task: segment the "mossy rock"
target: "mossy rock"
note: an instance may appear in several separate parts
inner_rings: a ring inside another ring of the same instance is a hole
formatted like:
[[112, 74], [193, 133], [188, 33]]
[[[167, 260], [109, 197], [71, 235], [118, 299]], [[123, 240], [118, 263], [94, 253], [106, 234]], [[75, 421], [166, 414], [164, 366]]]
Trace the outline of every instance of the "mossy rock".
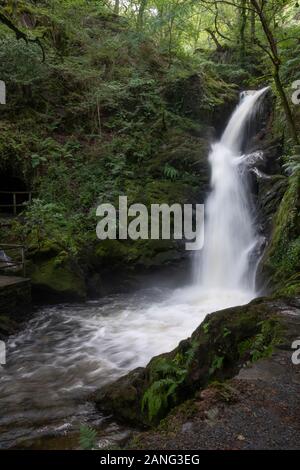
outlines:
[[19, 327], [17, 322], [11, 319], [10, 315], [0, 315], [0, 340], [4, 340], [10, 335], [16, 332]]
[[202, 130], [193, 129], [189, 132], [185, 131], [178, 127], [174, 127], [168, 131], [161, 146], [158, 148], [156, 153], [149, 164], [148, 169], [149, 173], [156, 177], [163, 177], [165, 164], [169, 164], [177, 170], [179, 177], [187, 172], [198, 176], [197, 185], [201, 189], [207, 188], [209, 181], [209, 167], [207, 159], [209, 151], [209, 141], [208, 136], [209, 130], [206, 128]]
[[277, 291], [282, 293], [286, 293], [290, 290], [289, 285], [289, 281], [299, 274], [300, 270], [300, 172], [289, 178], [288, 187], [284, 195], [273, 221], [273, 229], [270, 242], [263, 257], [260, 267], [260, 275], [265, 281], [265, 287], [270, 289], [274, 292]]
[[195, 203], [197, 200], [197, 189], [193, 188], [188, 184], [180, 181], [172, 181], [165, 179], [161, 180], [155, 180], [151, 181], [145, 186], [144, 191], [145, 197], [148, 203], [148, 205], [153, 204], [161, 204], [165, 203], [170, 205], [173, 204]]
[[272, 227], [272, 222], [278, 208], [287, 189], [288, 185], [288, 178], [284, 176], [279, 174], [270, 176], [266, 179], [262, 179], [258, 181], [258, 198], [260, 211], [260, 215], [261, 221], [263, 225], [265, 234], [269, 234]]
[[189, 339], [182, 341], [173, 351], [153, 358], [145, 368], [136, 369], [113, 383], [105, 386], [96, 394], [95, 399], [98, 408], [105, 412], [113, 412], [117, 419], [148, 426], [155, 424], [166, 415], [171, 408], [193, 396], [195, 392], [204, 387], [214, 380], [224, 380], [234, 376], [244, 364], [271, 354], [273, 350], [282, 340], [284, 333], [284, 329], [277, 314], [281, 312], [283, 301], [279, 300], [258, 299], [246, 306], [231, 308], [208, 315], [204, 321], [192, 335]]
[[130, 272], [136, 268], [144, 268], [159, 267], [170, 263], [182, 258], [183, 253], [178, 244], [171, 240], [135, 240], [137, 241], [126, 240], [122, 241], [118, 240], [107, 240], [109, 239], [98, 242], [94, 250], [91, 262], [95, 268], [102, 269], [118, 270], [122, 269]]
[[176, 112], [192, 119], [198, 120], [202, 118], [204, 114], [203, 110], [204, 84], [201, 76], [195, 73], [183, 78], [179, 78], [172, 83], [169, 83], [165, 95], [171, 109]]
[[58, 256], [52, 258], [36, 260], [29, 265], [29, 273], [31, 278], [33, 291], [35, 297], [41, 297], [48, 300], [63, 301], [85, 300], [86, 296], [86, 291], [84, 279], [78, 268], [73, 266], [71, 262], [67, 260], [62, 261]]

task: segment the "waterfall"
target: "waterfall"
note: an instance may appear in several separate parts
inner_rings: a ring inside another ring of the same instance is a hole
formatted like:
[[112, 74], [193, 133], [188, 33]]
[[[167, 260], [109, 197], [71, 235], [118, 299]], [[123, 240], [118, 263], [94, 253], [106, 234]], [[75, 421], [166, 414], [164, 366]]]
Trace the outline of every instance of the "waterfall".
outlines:
[[[1, 447], [23, 447], [26, 441], [39, 443], [48, 437], [61, 436], [66, 443], [66, 430], [77, 432], [83, 420], [93, 428], [103, 424], [101, 434], [105, 446], [118, 431], [105, 419], [99, 418], [89, 398], [93, 392], [103, 385], [138, 367], [145, 366], [152, 357], [174, 349], [182, 339], [191, 335], [209, 313], [229, 307], [245, 304], [256, 296], [254, 284], [255, 273], [254, 250], [257, 240], [247, 185], [247, 166], [254, 154], [247, 157], [242, 155], [243, 143], [247, 140], [249, 125], [259, 109], [259, 100], [265, 90], [244, 94], [220, 141], [213, 146], [209, 157], [212, 171], [211, 180], [212, 189], [206, 205], [207, 219], [205, 229], [205, 242], [201, 258], [197, 262], [197, 283], [173, 291], [160, 285], [151, 286], [134, 293], [123, 293], [80, 304], [41, 307], [33, 319], [7, 343], [8, 364], [1, 370], [0, 381], [1, 411], [0, 424], [2, 435]], [[0, 262], [6, 262], [5, 254], [0, 252]], [[74, 434], [70, 432], [70, 442], [74, 441]]]
[[246, 138], [249, 125], [259, 109], [260, 99], [268, 88], [259, 91], [243, 93], [239, 104], [233, 114], [219, 142], [213, 144], [209, 159], [211, 170], [211, 192], [206, 203], [205, 241], [203, 250], [197, 262], [197, 282], [204, 291], [228, 291], [249, 292], [249, 299], [255, 297], [255, 278], [256, 264], [252, 256], [258, 241], [252, 214], [250, 193], [247, 178], [247, 157], [242, 155], [242, 148]]

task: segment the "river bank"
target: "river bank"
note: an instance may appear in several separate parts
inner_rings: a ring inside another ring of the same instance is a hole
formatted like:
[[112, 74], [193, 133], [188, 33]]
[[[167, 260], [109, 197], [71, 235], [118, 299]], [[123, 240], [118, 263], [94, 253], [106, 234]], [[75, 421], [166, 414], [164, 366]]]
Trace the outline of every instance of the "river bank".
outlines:
[[240, 368], [233, 378], [224, 382], [213, 382], [206, 388], [196, 391], [195, 396], [174, 409], [155, 429], [138, 434], [129, 442], [126, 449], [195, 450], [213, 449], [218, 450], [299, 449], [300, 411], [300, 365], [293, 364], [292, 359], [293, 350], [291, 346], [294, 340], [300, 337], [300, 297], [291, 300], [278, 302], [276, 309], [274, 303], [273, 312], [280, 318], [285, 330], [281, 343], [274, 350], [271, 356]]

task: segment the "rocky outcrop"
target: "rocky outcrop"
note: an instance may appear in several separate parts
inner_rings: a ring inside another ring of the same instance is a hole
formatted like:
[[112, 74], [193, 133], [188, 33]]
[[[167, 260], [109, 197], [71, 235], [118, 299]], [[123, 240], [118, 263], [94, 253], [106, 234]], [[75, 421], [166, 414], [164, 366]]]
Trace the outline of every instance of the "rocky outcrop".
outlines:
[[182, 341], [174, 351], [153, 358], [146, 368], [138, 368], [115, 382], [104, 387], [97, 393], [95, 400], [98, 408], [105, 412], [112, 412], [117, 419], [141, 425], [152, 425], [158, 422], [175, 406], [191, 397], [200, 389], [205, 388], [212, 380], [223, 380], [235, 376], [242, 367], [264, 357], [268, 357], [281, 344], [285, 343], [292, 331], [287, 321], [286, 312], [292, 312], [299, 316], [300, 308], [299, 300], [273, 300], [261, 298], [256, 300], [245, 306], [232, 308], [208, 315], [204, 321], [189, 339]]
[[31, 260], [28, 265], [28, 270], [32, 283], [33, 294], [35, 299], [49, 302], [83, 300], [86, 298], [86, 287], [84, 278], [81, 271], [75, 263], [66, 258], [61, 258], [58, 253], [56, 256], [47, 256], [43, 252], [43, 256], [39, 255]]
[[289, 178], [287, 189], [278, 208], [275, 216], [272, 221], [272, 232], [259, 269], [260, 279], [265, 280], [265, 288], [274, 291], [279, 295], [292, 295], [299, 294], [300, 290], [300, 186], [300, 174], [298, 173]]
[[25, 320], [31, 311], [31, 285], [30, 280], [19, 277], [9, 276], [0, 276], [0, 339], [5, 337], [13, 333], [17, 330], [19, 324]]
[[219, 450], [290, 449], [299, 449], [299, 445], [300, 367], [292, 361], [292, 355], [299, 358], [296, 351], [290, 347], [295, 340], [300, 338], [300, 303], [284, 303], [279, 313], [285, 329], [284, 340], [279, 348], [275, 349], [271, 357], [262, 359], [246, 367], [242, 368], [236, 376], [225, 382], [215, 381], [203, 390], [196, 392], [195, 397], [183, 403], [171, 411], [158, 427], [149, 431], [136, 434], [127, 445], [127, 449]]

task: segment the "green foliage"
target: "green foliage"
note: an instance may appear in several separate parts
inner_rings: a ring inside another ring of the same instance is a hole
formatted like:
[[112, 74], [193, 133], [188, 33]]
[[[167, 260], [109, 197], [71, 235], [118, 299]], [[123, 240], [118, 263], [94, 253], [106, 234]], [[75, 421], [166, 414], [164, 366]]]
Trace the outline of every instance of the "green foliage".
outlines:
[[223, 365], [224, 360], [224, 356], [221, 356], [215, 355], [212, 361], [211, 368], [210, 366], [209, 373], [211, 375], [213, 375], [216, 371], [221, 369]]
[[19, 41], [12, 37], [0, 39], [0, 77], [8, 84], [28, 86], [34, 84], [38, 84], [39, 81], [47, 79], [49, 71], [47, 65], [42, 63], [41, 56], [41, 51], [38, 45], [34, 44], [27, 44], [23, 41]]
[[[39, 45], [16, 40], [8, 28], [0, 27], [1, 53], [0, 75], [9, 85], [9, 99], [0, 124], [0, 167], [6, 171], [19, 174], [36, 193], [36, 201], [23, 212], [24, 220], [14, 222], [11, 237], [38, 249], [50, 243], [61, 247], [62, 251], [74, 254], [85, 248], [95, 236], [95, 209], [100, 202], [115, 202], [118, 196], [125, 193], [136, 203], [138, 197], [148, 204], [157, 193], [162, 202], [176, 193], [175, 203], [187, 191], [182, 184], [182, 191], [176, 191], [181, 182], [194, 187], [199, 186], [198, 171], [194, 162], [203, 141], [191, 136], [199, 131], [199, 123], [185, 114], [184, 107], [175, 105], [173, 110], [167, 99], [168, 91], [179, 80], [185, 80], [195, 73], [201, 75], [204, 109], [209, 103], [220, 104], [230, 88], [217, 78], [217, 74], [208, 67], [201, 68], [197, 57], [184, 53], [174, 34], [171, 48], [172, 64], [154, 40], [152, 25], [149, 32], [135, 30], [135, 20], [112, 17], [110, 10], [102, 2], [56, 1], [47, 4], [22, 2], [6, 12], [10, 19], [30, 36], [42, 38], [47, 60], [43, 64]], [[25, 11], [31, 27], [26, 27], [22, 16]], [[164, 32], [162, 49], [166, 51], [167, 37]], [[158, 152], [166, 144], [167, 148], [163, 157]], [[152, 22], [147, 9], [145, 18]], [[145, 194], [144, 187], [154, 188]], [[201, 124], [201, 129], [205, 129], [206, 123]], [[175, 5], [169, 5], [172, 13]]]
[[225, 338], [231, 334], [231, 332], [228, 328], [224, 327], [223, 332], [223, 338]]
[[298, 156], [294, 156], [296, 157], [285, 157], [285, 162], [283, 165], [283, 167], [285, 171], [288, 176], [292, 176], [298, 173], [300, 173], [300, 157]]
[[166, 163], [163, 172], [164, 170], [164, 175], [167, 176], [165, 177], [171, 180], [174, 180], [178, 178], [179, 174], [178, 170], [172, 166], [170, 164]]
[[151, 381], [150, 385], [144, 393], [142, 401], [142, 412], [147, 411], [149, 421], [152, 422], [164, 414], [170, 407], [176, 403], [178, 390], [185, 380], [187, 376], [189, 368], [194, 358], [197, 347], [197, 343], [195, 341], [190, 348], [183, 353], [178, 353], [171, 361], [164, 358], [156, 360], [151, 368]]
[[203, 323], [202, 326], [204, 333], [207, 334], [209, 333], [209, 322], [205, 322], [207, 323]]
[[182, 371], [182, 377], [180, 378], [177, 377], [161, 379], [156, 381], [148, 388], [143, 397], [142, 406], [142, 411], [148, 410], [148, 417], [150, 422], [159, 416], [160, 413], [167, 409], [170, 404], [170, 400], [174, 400], [174, 395], [178, 386], [182, 383], [184, 377], [185, 371]]
[[299, 273], [300, 263], [300, 248], [299, 225], [299, 220], [300, 214], [299, 210], [300, 184], [300, 174], [297, 172], [289, 178], [289, 185], [275, 217], [274, 228], [270, 244], [265, 256], [265, 266], [270, 270], [274, 285], [281, 286], [285, 285], [289, 279]]
[[[139, 9], [136, 2], [121, 2], [120, 16], [112, 15], [111, 2], [77, 0], [22, 2], [4, 2], [3, 11], [13, 23], [31, 38], [41, 38], [47, 61], [43, 62], [39, 45], [15, 39], [15, 34], [4, 25], [0, 26], [0, 78], [7, 82], [9, 99], [6, 108], [1, 108], [0, 139], [0, 168], [23, 177], [29, 187], [37, 191], [38, 200], [24, 212], [24, 219], [16, 222], [11, 236], [39, 249], [50, 243], [61, 246], [62, 252], [77, 254], [95, 239], [95, 209], [99, 202], [115, 202], [118, 195], [127, 193], [132, 200], [137, 197], [147, 204], [156, 198], [163, 200], [173, 195], [182, 196], [183, 191], [176, 191], [181, 182], [194, 189], [203, 184], [198, 175], [206, 172], [198, 155], [207, 151], [203, 143], [207, 129], [224, 105], [230, 107], [240, 86], [260, 86], [271, 82], [269, 56], [265, 53], [266, 37], [257, 17], [255, 21], [255, 42], [252, 37], [250, 15], [246, 15], [245, 36], [241, 36], [242, 12], [233, 5], [210, 2], [194, 2], [157, 0], [145, 2], [143, 11]], [[278, 42], [279, 55], [282, 60], [281, 75], [286, 90], [298, 75], [297, 63], [299, 28], [295, 16], [298, 10], [291, 1], [265, 4], [265, 12]], [[287, 276], [293, 276], [299, 265], [299, 240], [295, 234], [297, 227], [294, 198], [279, 214], [269, 260], [277, 281]], [[299, 163], [290, 160], [285, 167], [292, 180], [297, 175]], [[283, 115], [281, 110], [278, 132], [282, 130]], [[293, 214], [293, 227], [288, 223]], [[216, 42], [209, 31], [214, 31]]]
[[239, 353], [241, 358], [249, 357], [251, 362], [255, 362], [263, 358], [268, 357], [272, 354], [274, 347], [280, 343], [282, 336], [282, 331], [280, 323], [277, 319], [270, 319], [259, 323], [260, 331], [258, 334], [251, 338], [246, 340], [239, 344]]
[[97, 439], [97, 432], [93, 429], [90, 427], [86, 425], [82, 425], [80, 428], [80, 436], [79, 440], [80, 448], [83, 450], [91, 450], [95, 448], [96, 447]]

